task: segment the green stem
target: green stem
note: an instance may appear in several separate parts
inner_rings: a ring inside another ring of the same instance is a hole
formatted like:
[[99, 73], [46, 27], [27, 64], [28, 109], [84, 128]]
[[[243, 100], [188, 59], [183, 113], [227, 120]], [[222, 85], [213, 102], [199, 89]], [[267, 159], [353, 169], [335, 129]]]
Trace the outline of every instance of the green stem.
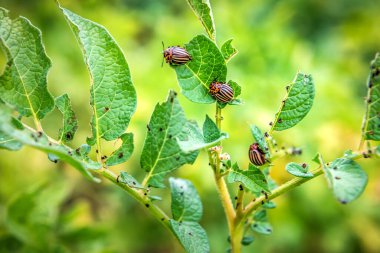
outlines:
[[256, 200], [247, 205], [243, 213], [243, 216], [242, 221], [243, 221], [254, 211], [264, 203], [279, 196], [296, 187], [303, 184], [304, 183], [318, 176], [323, 174], [323, 170], [320, 167], [310, 172], [315, 176], [308, 178], [300, 178], [298, 177], [288, 181], [280, 186], [274, 190], [269, 194], [266, 195], [268, 196], [261, 196], [255, 199]]
[[95, 170], [94, 172], [104, 177], [111, 182], [115, 184], [121, 188], [125, 191], [140, 203], [144, 205], [153, 216], [155, 218], [168, 229], [172, 232], [172, 231], [169, 220], [170, 218], [166, 215], [164, 211], [154, 204], [152, 202], [148, 197], [143, 194], [143, 192], [135, 189], [131, 188], [125, 184], [117, 181], [117, 176], [111, 171], [107, 169], [103, 169], [98, 171]]

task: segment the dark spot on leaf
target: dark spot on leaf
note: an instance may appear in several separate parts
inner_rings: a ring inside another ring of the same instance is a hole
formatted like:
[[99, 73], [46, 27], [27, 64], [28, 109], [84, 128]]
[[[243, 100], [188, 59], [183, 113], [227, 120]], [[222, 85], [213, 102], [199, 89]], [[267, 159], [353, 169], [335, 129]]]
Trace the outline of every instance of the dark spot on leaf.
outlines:
[[59, 161], [56, 159], [52, 161], [55, 163], [57, 163]]
[[209, 167], [211, 164], [212, 163], [208, 163]]
[[343, 204], [347, 204], [347, 201], [345, 200], [341, 200], [339, 201]]
[[264, 134], [265, 137], [269, 137], [269, 135], [266, 131]]
[[72, 133], [71, 132], [67, 132], [65, 135], [65, 136], [67, 140], [71, 140], [72, 138]]
[[147, 194], [145, 191], [144, 195], [146, 196]]
[[192, 236], [192, 233], [190, 232], [187, 234], [190, 236]]
[[52, 143], [50, 142], [47, 144], [50, 146], [52, 146]]
[[267, 232], [271, 232], [273, 231], [269, 228], [267, 228], [266, 230]]
[[72, 152], [70, 150], [67, 152], [70, 157], [72, 154]]
[[124, 156], [122, 152], [118, 154], [118, 158], [120, 159]]
[[304, 162], [302, 165], [303, 168], [306, 168], [307, 166], [306, 162], [305, 164]]
[[104, 108], [105, 112], [109, 111], [109, 107], [106, 107]]
[[290, 86], [287, 86], [285, 87], [287, 91], [289, 90]]
[[183, 189], [183, 186], [180, 186], [180, 189]]
[[333, 177], [337, 180], [340, 180], [341, 178], [337, 176]]
[[265, 183], [267, 183], [267, 180], [265, 179], [261, 180]]
[[269, 125], [272, 126], [273, 124], [273, 122], [270, 122]]
[[40, 131], [37, 132], [37, 136], [38, 138], [42, 137], [43, 133]]
[[244, 190], [242, 185], [240, 183], [239, 188], [239, 190], [242, 191]]
[[260, 203], [263, 205], [266, 203], [263, 201]]
[[333, 170], [337, 170], [337, 167], [335, 166], [334, 165]]
[[165, 218], [161, 218], [161, 221], [165, 221]]
[[168, 138], [171, 139], [172, 137], [172, 135], [168, 135]]
[[136, 185], [136, 182], [134, 181], [131, 182], [133, 183], [131, 184]]
[[159, 131], [162, 132], [163, 130], [163, 128], [159, 128]]
[[173, 103], [174, 99], [172, 96], [170, 99], [170, 103]]
[[147, 126], [148, 131], [151, 131], [151, 129], [148, 123]]
[[368, 84], [368, 88], [372, 88], [373, 86], [373, 84], [371, 80]]
[[236, 196], [233, 198], [236, 200], [239, 198]]
[[80, 148], [77, 148], [75, 151], [77, 155], [80, 155]]
[[282, 123], [282, 119], [280, 117], [278, 120], [278, 123]]
[[99, 153], [98, 149], [96, 149], [96, 153]]
[[372, 99], [371, 101], [370, 97], [367, 101], [368, 103], [372, 103]]
[[176, 157], [177, 162], [179, 159], [180, 161], [180, 157]]
[[118, 175], [116, 179], [116, 182], [119, 183], [119, 179], [120, 175]]
[[255, 222], [253, 225], [253, 227], [257, 227], [258, 226]]
[[174, 96], [177, 96], [178, 95], [177, 92], [174, 91]]
[[280, 148], [283, 150], [285, 150], [285, 147], [283, 146]]
[[150, 205], [148, 203], [144, 205], [147, 207], [148, 209]]

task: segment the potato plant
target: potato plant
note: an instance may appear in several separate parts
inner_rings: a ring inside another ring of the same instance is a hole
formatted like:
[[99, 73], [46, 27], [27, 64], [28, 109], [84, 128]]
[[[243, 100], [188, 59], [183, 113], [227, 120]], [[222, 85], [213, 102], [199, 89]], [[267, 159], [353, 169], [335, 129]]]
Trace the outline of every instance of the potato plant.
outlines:
[[[140, 159], [141, 168], [147, 174], [140, 183], [127, 170], [115, 175], [111, 167], [127, 162], [134, 150], [133, 134], [126, 131], [137, 106], [137, 97], [126, 58], [117, 43], [103, 26], [59, 6], [78, 42], [91, 77], [90, 102], [93, 114], [91, 121], [92, 136], [88, 137], [86, 143], [78, 147], [73, 147], [69, 144], [75, 137], [78, 123], [67, 93], [54, 98], [47, 88], [47, 75], [52, 63], [45, 52], [40, 30], [23, 17], [12, 19], [7, 9], [0, 9], [0, 42], [8, 61], [0, 78], [0, 148], [15, 151], [27, 145], [46, 153], [52, 162], [64, 161], [95, 183], [105, 179], [121, 188], [138, 202], [178, 239], [186, 252], [200, 253], [213, 251], [209, 244], [206, 231], [199, 223], [203, 213], [201, 199], [192, 183], [185, 179], [169, 177], [170, 173], [184, 165], [193, 163], [200, 152], [207, 152], [209, 159], [209, 166], [213, 173], [220, 200], [223, 206], [229, 231], [225, 233], [230, 245], [229, 252], [241, 253], [241, 247], [250, 245], [254, 240], [252, 234], [269, 234], [273, 231], [266, 215], [276, 206], [273, 200], [290, 190], [324, 174], [333, 194], [340, 203], [345, 204], [357, 199], [366, 187], [368, 177], [357, 161], [364, 158], [374, 158], [380, 155], [380, 146], [376, 146], [380, 138], [380, 54], [376, 55], [370, 66], [368, 81], [368, 94], [366, 98], [366, 112], [364, 116], [360, 144], [357, 150], [348, 150], [333, 161], [324, 161], [322, 154], [317, 154], [311, 162], [299, 164], [291, 161], [284, 169], [295, 177], [280, 186], [271, 178], [270, 171], [274, 161], [280, 157], [301, 155], [301, 149], [294, 148], [277, 150], [277, 144], [273, 136], [274, 132], [284, 131], [297, 125], [311, 110], [315, 94], [315, 87], [312, 75], [299, 72], [291, 83], [284, 87], [284, 99], [278, 102], [279, 108], [266, 130], [251, 124], [252, 142], [250, 149], [244, 150], [251, 162], [247, 168], [243, 168], [227, 153], [223, 152], [223, 143], [228, 141], [229, 134], [222, 131], [223, 109], [229, 106], [245, 106], [239, 96], [243, 90], [228, 74], [228, 63], [239, 51], [232, 46], [232, 38], [218, 46], [216, 39], [216, 30], [209, 0], [186, 0], [206, 31], [183, 43], [183, 48], [191, 58], [183, 62], [174, 62], [164, 71], [175, 71], [180, 89], [180, 93], [170, 90], [165, 101], [156, 105], [147, 126], [146, 136]], [[206, 115], [201, 128], [197, 122], [187, 119], [176, 96], [184, 96], [193, 102], [215, 107], [215, 117]], [[40, 120], [55, 108], [62, 114], [63, 122], [57, 133], [57, 138], [46, 135]], [[171, 214], [165, 213], [159, 204], [160, 196], [153, 195], [151, 189], [155, 187], [164, 191], [168, 187], [171, 193]], [[213, 81], [227, 86], [234, 92], [229, 99], [222, 100], [209, 90]], [[102, 144], [120, 139], [122, 144], [108, 156], [103, 153]], [[233, 192], [229, 191], [227, 184], [232, 184]]]

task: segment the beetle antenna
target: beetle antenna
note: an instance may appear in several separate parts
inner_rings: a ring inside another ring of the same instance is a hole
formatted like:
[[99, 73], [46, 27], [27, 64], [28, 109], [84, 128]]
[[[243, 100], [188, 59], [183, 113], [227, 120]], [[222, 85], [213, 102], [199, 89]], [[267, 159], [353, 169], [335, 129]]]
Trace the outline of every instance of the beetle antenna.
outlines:
[[[163, 50], [162, 53], [164, 54], [165, 47], [164, 46], [164, 42], [162, 41]], [[162, 61], [161, 67], [163, 67], [164, 58], [163, 56]]]

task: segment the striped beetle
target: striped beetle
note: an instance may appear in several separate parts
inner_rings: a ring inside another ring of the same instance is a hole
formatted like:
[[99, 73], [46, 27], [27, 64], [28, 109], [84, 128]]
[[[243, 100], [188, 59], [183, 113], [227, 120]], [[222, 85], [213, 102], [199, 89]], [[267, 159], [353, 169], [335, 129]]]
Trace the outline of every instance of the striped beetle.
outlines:
[[265, 164], [267, 160], [266, 160], [265, 156], [265, 152], [260, 148], [258, 143], [254, 143], [250, 145], [248, 155], [249, 153], [249, 158], [252, 164], [256, 165], [257, 166], [261, 166]]
[[232, 100], [234, 96], [234, 92], [232, 88], [227, 84], [219, 82], [214, 81], [210, 84], [209, 89], [209, 93], [218, 101], [222, 103], [226, 103]]
[[169, 47], [166, 49], [164, 49], [164, 44], [162, 41], [163, 49], [163, 56], [167, 64], [168, 63], [171, 65], [181, 65], [185, 64], [192, 59], [192, 58], [188, 52], [183, 48], [179, 46], [175, 46]]

